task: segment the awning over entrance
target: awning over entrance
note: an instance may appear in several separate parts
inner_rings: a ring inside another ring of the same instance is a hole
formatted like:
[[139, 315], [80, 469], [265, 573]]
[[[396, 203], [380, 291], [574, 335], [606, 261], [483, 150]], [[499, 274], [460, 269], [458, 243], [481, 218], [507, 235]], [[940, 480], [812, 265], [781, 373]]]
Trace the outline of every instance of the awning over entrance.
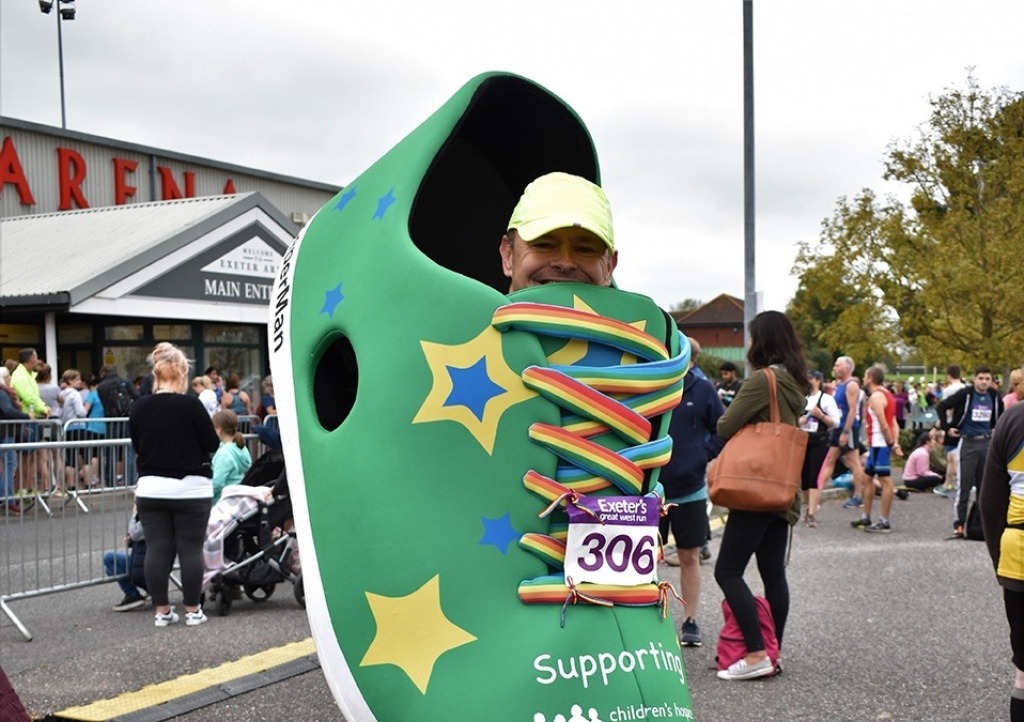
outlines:
[[0, 310], [7, 312], [48, 311], [138, 317], [266, 323], [273, 279], [283, 255], [299, 228], [260, 194], [255, 192], [238, 195], [194, 198], [0, 219]]

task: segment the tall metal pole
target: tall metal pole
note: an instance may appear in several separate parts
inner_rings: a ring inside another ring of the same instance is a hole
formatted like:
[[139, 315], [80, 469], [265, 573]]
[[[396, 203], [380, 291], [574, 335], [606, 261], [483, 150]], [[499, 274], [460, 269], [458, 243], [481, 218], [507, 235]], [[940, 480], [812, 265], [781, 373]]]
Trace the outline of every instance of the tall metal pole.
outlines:
[[[744, 347], [749, 348], [749, 325], [756, 312], [755, 245], [755, 194], [754, 171], [754, 108], [753, 85], [753, 21], [752, 0], [743, 0], [744, 88]], [[746, 376], [752, 371], [747, 362]]]
[[61, 128], [66, 130], [65, 90], [64, 85], [64, 70], [63, 57], [62, 34], [62, 17], [59, 6], [59, 0], [58, 0], [56, 18], [58, 33], [59, 72], [60, 82], [61, 116]]

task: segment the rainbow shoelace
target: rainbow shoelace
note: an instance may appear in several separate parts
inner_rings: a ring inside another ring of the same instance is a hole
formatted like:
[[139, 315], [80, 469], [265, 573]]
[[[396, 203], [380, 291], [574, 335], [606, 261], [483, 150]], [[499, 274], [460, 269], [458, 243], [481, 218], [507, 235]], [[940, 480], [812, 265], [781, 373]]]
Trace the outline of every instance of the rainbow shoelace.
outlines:
[[[668, 582], [626, 586], [571, 581], [564, 574], [568, 518], [564, 511], [566, 504], [578, 504], [581, 496], [612, 489], [615, 494], [652, 497], [663, 505], [664, 498], [660, 485], [645, 491], [647, 472], [668, 463], [673, 443], [667, 432], [652, 440], [652, 419], [674, 408], [682, 400], [683, 378], [689, 366], [689, 344], [682, 338], [680, 353], [673, 357], [658, 339], [628, 324], [587, 311], [536, 303], [511, 303], [496, 310], [491, 324], [501, 332], [513, 329], [540, 335], [599, 343], [636, 356], [637, 363], [598, 367], [572, 366], [527, 367], [522, 374], [523, 383], [562, 409], [561, 426], [535, 422], [529, 429], [529, 438], [560, 458], [554, 480], [532, 469], [523, 478], [524, 486], [547, 504], [539, 516], [550, 518], [548, 534], [526, 533], [518, 545], [550, 566], [552, 573], [519, 583], [518, 596], [526, 604], [562, 604], [563, 617], [569, 604], [586, 603], [598, 605], [661, 606], [664, 617], [669, 595], [678, 596]], [[612, 432], [627, 445], [617, 452], [591, 439]]]

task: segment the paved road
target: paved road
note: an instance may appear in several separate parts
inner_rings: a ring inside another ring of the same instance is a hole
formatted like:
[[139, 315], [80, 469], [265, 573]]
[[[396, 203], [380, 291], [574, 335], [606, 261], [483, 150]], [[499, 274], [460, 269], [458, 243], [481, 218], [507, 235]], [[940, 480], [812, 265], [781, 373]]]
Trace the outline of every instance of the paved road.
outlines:
[[[895, 505], [891, 535], [868, 535], [848, 527], [853, 514], [832, 500], [823, 507], [819, 529], [796, 527], [789, 571], [793, 600], [785, 647], [786, 672], [776, 679], [727, 684], [713, 676], [714, 641], [720, 626], [720, 594], [706, 565], [700, 619], [706, 646], [684, 651], [697, 717], [701, 722], [825, 720], [847, 721], [882, 720], [932, 721], [1005, 720], [1011, 681], [1008, 635], [1000, 594], [982, 543], [949, 540], [949, 502], [933, 495], [918, 494]], [[0, 661], [35, 717], [41, 716], [205, 669], [308, 637], [309, 625], [284, 584], [270, 600], [258, 605], [243, 599], [227, 617], [215, 617], [205, 627], [154, 629], [149, 612], [118, 614], [107, 611], [119, 595], [113, 585], [61, 593], [12, 605], [36, 635], [28, 644], [6, 620], [0, 627]], [[342, 720], [319, 669], [312, 670], [176, 717], [179, 721], [292, 719], [330, 721]], [[675, 580], [675, 568], [662, 567], [664, 577]]]

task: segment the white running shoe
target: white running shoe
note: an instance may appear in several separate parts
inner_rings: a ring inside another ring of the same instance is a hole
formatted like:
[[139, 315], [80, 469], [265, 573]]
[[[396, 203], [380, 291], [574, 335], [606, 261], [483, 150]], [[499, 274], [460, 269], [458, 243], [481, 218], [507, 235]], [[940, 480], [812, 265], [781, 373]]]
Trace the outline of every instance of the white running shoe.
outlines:
[[721, 670], [717, 672], [718, 678], [726, 680], [747, 680], [771, 675], [775, 672], [775, 668], [770, 659], [767, 657], [752, 665], [748, 665], [744, 658], [731, 665], [725, 670]]
[[171, 605], [168, 613], [164, 614], [157, 612], [155, 614], [155, 627], [165, 627], [179, 621], [179, 616], [175, 611], [175, 607]]
[[185, 616], [185, 622], [186, 626], [196, 626], [204, 623], [208, 621], [207, 617], [204, 613], [201, 607], [194, 612], [187, 612]]

